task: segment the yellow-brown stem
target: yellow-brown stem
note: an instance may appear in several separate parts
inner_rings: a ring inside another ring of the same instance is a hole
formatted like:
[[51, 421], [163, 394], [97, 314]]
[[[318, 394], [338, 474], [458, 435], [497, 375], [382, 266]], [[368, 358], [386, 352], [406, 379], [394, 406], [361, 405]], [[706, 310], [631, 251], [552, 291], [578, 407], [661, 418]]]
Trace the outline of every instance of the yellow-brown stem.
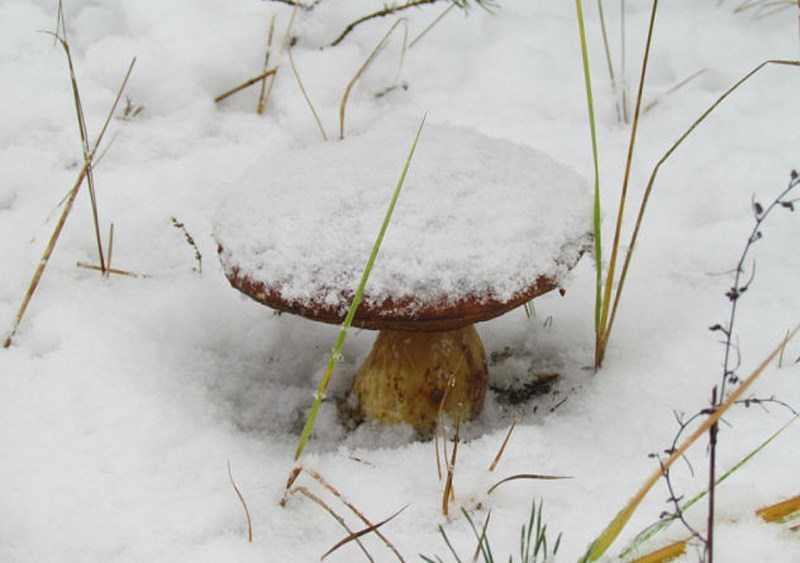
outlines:
[[454, 420], [471, 420], [481, 412], [488, 380], [485, 353], [477, 331], [471, 325], [457, 330], [438, 332], [381, 331], [367, 359], [355, 377], [352, 392], [358, 400], [359, 411], [365, 418], [391, 424], [408, 423], [423, 434], [431, 433], [435, 425], [440, 403], [447, 391], [443, 410]]

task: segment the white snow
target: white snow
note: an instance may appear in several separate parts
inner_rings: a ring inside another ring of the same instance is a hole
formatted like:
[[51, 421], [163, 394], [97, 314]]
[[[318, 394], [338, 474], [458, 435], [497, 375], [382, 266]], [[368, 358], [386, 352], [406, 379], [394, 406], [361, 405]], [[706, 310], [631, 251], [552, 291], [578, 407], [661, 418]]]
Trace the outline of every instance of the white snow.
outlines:
[[[424, 130], [379, 254], [366, 285], [365, 304], [380, 306], [384, 300], [410, 301], [413, 307], [450, 304], [467, 297], [508, 301], [527, 290], [542, 275], [559, 281], [588, 244], [592, 227], [592, 196], [588, 183], [574, 172], [537, 151], [502, 140], [494, 140], [466, 128], [432, 124]], [[414, 138], [416, 124], [407, 121], [376, 124], [367, 131], [338, 142], [317, 143], [307, 148], [263, 155], [252, 169], [232, 182], [215, 231], [226, 270], [234, 269], [254, 282], [278, 291], [283, 300], [304, 305], [323, 304], [344, 316], [361, 277]]]
[[[294, 449], [338, 328], [277, 314], [231, 289], [217, 255], [214, 234], [217, 219], [243, 197], [235, 179], [262, 172], [265, 196], [294, 209], [301, 195], [279, 184], [303, 155], [364, 142], [362, 153], [384, 176], [364, 198], [373, 215], [344, 214], [363, 223], [368, 242], [333, 253], [362, 268], [421, 115], [429, 118], [383, 250], [409, 243], [429, 250], [402, 221], [431, 211], [413, 174], [447, 147], [436, 136], [452, 127], [547, 155], [592, 183], [593, 171], [574, 3], [500, 0], [496, 14], [452, 12], [405, 54], [399, 88], [375, 98], [396, 80], [402, 33], [398, 31], [349, 95], [345, 141], [324, 144], [280, 46], [292, 8], [279, 2], [248, 0], [66, 0], [63, 9], [91, 139], [97, 135], [130, 59], [138, 57], [126, 95], [142, 112], [131, 120], [113, 119], [95, 177], [103, 240], [114, 222], [113, 267], [141, 275], [103, 277], [75, 264], [98, 262], [88, 197], [84, 185], [11, 347], [0, 352], [0, 562], [315, 561], [346, 533], [322, 508], [299, 494], [280, 507]], [[708, 326], [727, 320], [732, 272], [753, 224], [752, 199], [766, 203], [787, 185], [790, 171], [799, 167], [800, 68], [770, 64], [734, 93], [680, 147], [659, 171], [603, 369], [594, 375], [594, 267], [585, 255], [568, 280], [565, 298], [554, 292], [536, 300], [533, 320], [518, 310], [477, 326], [492, 361], [484, 414], [462, 429], [450, 517], [443, 516], [433, 443], [416, 441], [406, 428], [348, 427], [336, 411], [375, 336], [372, 331], [351, 331], [303, 459], [375, 522], [408, 505], [408, 509], [381, 529], [409, 562], [421, 553], [451, 560], [436, 526], [442, 524], [465, 561], [476, 547], [461, 506], [481, 524], [491, 509], [489, 535], [495, 556], [504, 561], [519, 548], [519, 532], [533, 500], [542, 501], [549, 533], [565, 533], [557, 561], [575, 561], [658, 464], [647, 455], [668, 447], [677, 429], [673, 412], [690, 414], [705, 407], [721, 375], [722, 347]], [[56, 29], [56, 0], [4, 0], [0, 5], [0, 257], [0, 335], [8, 331], [61, 211], [57, 206], [81, 170], [81, 147], [64, 53], [43, 30]], [[659, 102], [641, 118], [630, 179], [626, 237], [652, 167], [694, 120], [732, 84], [765, 59], [797, 59], [800, 53], [796, 7], [760, 19], [731, 1], [677, 0], [660, 3], [643, 103]], [[754, 518], [754, 509], [798, 494], [800, 428], [795, 423], [717, 490], [717, 560], [800, 562], [798, 534]], [[394, 21], [387, 17], [362, 24], [336, 48], [324, 47], [350, 22], [377, 6], [368, 0], [324, 0], [295, 18], [293, 59], [330, 137], [338, 131], [339, 102], [347, 84]], [[753, 249], [756, 277], [739, 304], [735, 333], [741, 375], [748, 375], [798, 321], [798, 215], [778, 209]], [[601, 152], [604, 264], [608, 259], [630, 130], [617, 120], [595, 3], [584, 1]], [[775, 404], [731, 411], [721, 429], [717, 466], [727, 470], [791, 418], [791, 412]], [[792, 341], [750, 393], [800, 407], [800, 342]], [[272, 64], [281, 65], [265, 116], [256, 115], [257, 85], [216, 105], [213, 97], [261, 72], [270, 17], [276, 17]], [[649, 16], [649, 3], [627, 3], [626, 78], [633, 98]], [[532, 228], [531, 201], [499, 201], [505, 221], [478, 226], [498, 242]], [[670, 505], [661, 483], [647, 497], [608, 555], [613, 557]], [[706, 486], [707, 451], [701, 442], [673, 472], [677, 492], [690, 497]], [[496, 243], [469, 266], [506, 283], [505, 274], [536, 262], [529, 254], [505, 254]], [[521, 386], [535, 373], [560, 373], [554, 392], [509, 407], [498, 389]], [[281, 248], [287, 261], [307, 237], [319, 241], [315, 215], [295, 214], [296, 235]], [[359, 206], [324, 189], [323, 169], [309, 162], [306, 172], [322, 188], [311, 209], [319, 213], [325, 197], [347, 212]], [[445, 8], [443, 2], [404, 12], [413, 38]], [[606, 2], [606, 14], [616, 73], [621, 76], [618, 4]], [[297, 483], [323, 498], [357, 530], [362, 524], [306, 474]], [[504, 477], [522, 473], [568, 475], [569, 481], [510, 481], [488, 496], [487, 488]], [[404, 124], [393, 146], [366, 145], [381, 123]], [[247, 543], [245, 516], [228, 477], [227, 462], [252, 514], [254, 543]], [[523, 413], [496, 471], [486, 471], [518, 411]], [[377, 562], [396, 560], [377, 538], [363, 538]], [[360, 550], [351, 543], [330, 557], [331, 561], [363, 561]], [[645, 547], [652, 550], [686, 534], [675, 525]], [[195, 254], [171, 218], [184, 223], [202, 256], [202, 275]], [[591, 209], [589, 198], [547, 220]], [[687, 515], [702, 530], [706, 524], [703, 505]], [[674, 93], [669, 89], [702, 68], [705, 72]], [[493, 173], [519, 178], [523, 164]], [[442, 275], [428, 267], [420, 251], [420, 275]], [[448, 154], [461, 170], [472, 166], [459, 154]], [[459, 220], [474, 221], [477, 202]]]

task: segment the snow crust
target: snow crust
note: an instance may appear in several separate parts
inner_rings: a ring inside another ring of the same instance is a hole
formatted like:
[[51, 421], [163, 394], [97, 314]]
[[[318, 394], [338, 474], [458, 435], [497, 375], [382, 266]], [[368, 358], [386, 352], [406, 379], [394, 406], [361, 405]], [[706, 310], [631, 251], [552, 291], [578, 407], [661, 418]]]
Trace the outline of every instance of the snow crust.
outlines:
[[[425, 126], [391, 222], [366, 287], [364, 302], [377, 305], [387, 299], [407, 300], [418, 305], [447, 304], [469, 297], [480, 299], [488, 297], [504, 302], [527, 289], [542, 275], [558, 281], [586, 245], [591, 230], [592, 198], [587, 182], [569, 168], [530, 147], [488, 137], [468, 128], [429, 123]], [[277, 291], [284, 300], [299, 303], [317, 302], [345, 311], [360, 280], [415, 135], [416, 125], [408, 120], [379, 123], [367, 131], [344, 139], [261, 156], [250, 170], [231, 184], [215, 231], [225, 267]]]

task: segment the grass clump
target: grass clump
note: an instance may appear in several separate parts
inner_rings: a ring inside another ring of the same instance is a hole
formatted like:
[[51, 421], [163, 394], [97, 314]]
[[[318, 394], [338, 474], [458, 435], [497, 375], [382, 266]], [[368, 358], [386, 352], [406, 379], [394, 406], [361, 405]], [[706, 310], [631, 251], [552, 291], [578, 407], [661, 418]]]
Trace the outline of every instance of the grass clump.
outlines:
[[[531, 504], [531, 509], [527, 522], [521, 526], [520, 534], [519, 557], [519, 563], [536, 563], [548, 561], [558, 553], [562, 537], [560, 532], [553, 543], [548, 543], [548, 531], [542, 515], [543, 502], [539, 502], [538, 509], [535, 500]], [[496, 561], [488, 535], [488, 527], [491, 516], [489, 512], [480, 532], [468, 511], [462, 507], [462, 513], [469, 525], [474, 536], [478, 543], [472, 556], [468, 561], [478, 561], [479, 559], [485, 563], [492, 563]], [[447, 548], [456, 563], [463, 563], [442, 525], [439, 525], [439, 530]], [[437, 555], [430, 557], [420, 554], [420, 558], [427, 563], [444, 563], [443, 559]], [[507, 561], [511, 563], [515, 562], [514, 555], [509, 554]]]

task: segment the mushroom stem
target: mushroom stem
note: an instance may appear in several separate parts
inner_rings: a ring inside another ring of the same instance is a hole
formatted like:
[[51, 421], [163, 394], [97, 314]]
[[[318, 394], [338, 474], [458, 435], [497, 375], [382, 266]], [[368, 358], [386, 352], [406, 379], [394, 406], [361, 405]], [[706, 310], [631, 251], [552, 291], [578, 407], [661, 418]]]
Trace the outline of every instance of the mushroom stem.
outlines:
[[488, 379], [485, 354], [481, 339], [472, 324], [459, 329], [439, 332], [417, 332], [386, 330], [380, 332], [368, 357], [355, 377], [352, 391], [358, 402], [359, 413], [365, 418], [391, 424], [408, 423], [422, 434], [430, 434], [434, 429], [443, 399], [443, 411], [453, 419], [466, 420], [475, 418], [481, 412]]

